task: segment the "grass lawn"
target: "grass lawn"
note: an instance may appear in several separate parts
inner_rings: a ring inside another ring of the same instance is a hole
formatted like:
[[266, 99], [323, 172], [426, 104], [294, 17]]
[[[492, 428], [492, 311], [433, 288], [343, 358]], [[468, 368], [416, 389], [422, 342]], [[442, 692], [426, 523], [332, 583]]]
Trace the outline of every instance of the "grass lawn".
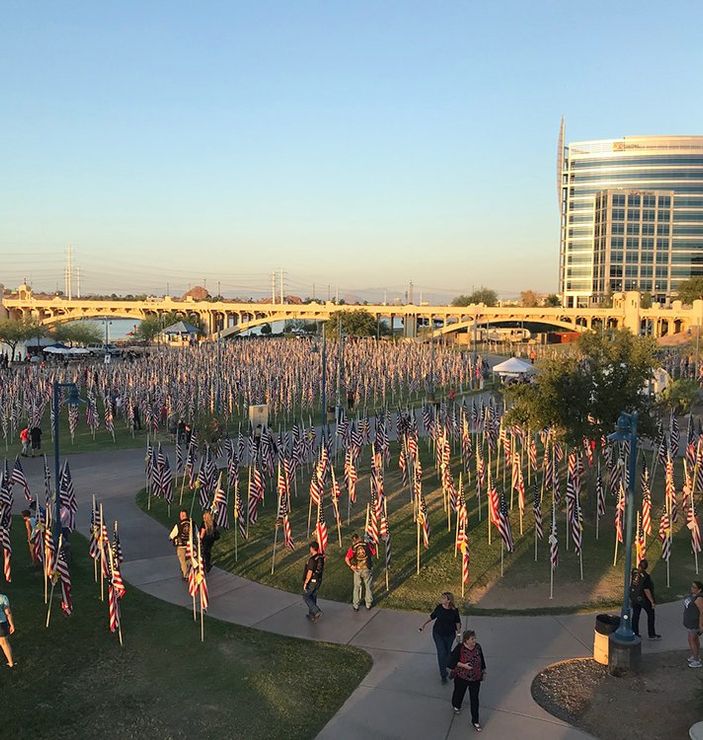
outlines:
[[[10, 599], [17, 630], [11, 641], [18, 666], [11, 672], [3, 666], [0, 671], [1, 736], [9, 738], [137, 738], [313, 738], [370, 670], [371, 657], [357, 649], [287, 638], [206, 618], [203, 644], [189, 610], [164, 603], [129, 586], [121, 607], [126, 648], [121, 649], [116, 637], [108, 631], [107, 603], [101, 603], [84, 537], [72, 535], [74, 614], [67, 619], [58, 609], [58, 587], [50, 626], [45, 630], [46, 609], [43, 602], [42, 579], [29, 563], [22, 519], [16, 517], [13, 529], [13, 582], [0, 588]], [[311, 685], [314, 695], [314, 710], [309, 709]]]
[[[549, 599], [550, 570], [546, 537], [551, 523], [551, 502], [546, 496], [543, 505], [545, 539], [538, 544], [538, 562], [534, 561], [534, 534], [530, 490], [521, 537], [517, 501], [510, 515], [516, 550], [504, 558], [504, 576], [500, 576], [501, 544], [495, 529], [489, 546], [487, 535], [485, 491], [482, 495], [482, 522], [478, 520], [475, 487], [465, 488], [469, 505], [470, 582], [462, 608], [474, 612], [560, 612], [596, 608], [612, 608], [622, 602], [623, 548], [620, 544], [617, 565], [613, 568], [615, 498], [608, 494], [606, 515], [600, 519], [600, 539], [595, 542], [593, 484], [586, 479], [581, 500], [585, 520], [583, 556], [584, 580], [580, 580], [579, 562], [572, 545], [566, 551], [563, 502], [557, 515], [560, 561], [555, 577], [554, 600]], [[375, 570], [375, 599], [388, 607], [427, 611], [437, 602], [440, 592], [450, 589], [458, 597], [461, 592], [461, 566], [453, 552], [454, 528], [448, 533], [441, 492], [425, 440], [421, 440], [424, 476], [423, 491], [428, 504], [432, 531], [429, 550], [421, 549], [421, 571], [416, 575], [416, 533], [407, 487], [403, 488], [397, 466], [397, 446], [392, 444], [392, 461], [385, 478], [392, 546], [390, 591], [386, 591], [383, 565], [383, 544]], [[280, 531], [275, 573], [271, 576], [271, 559], [274, 528], [275, 497], [269, 484], [264, 505], [246, 543], [239, 538], [236, 559], [233, 528], [223, 533], [214, 550], [214, 563], [241, 576], [298, 593], [307, 551], [306, 543], [309, 473], [306, 469], [303, 482], [298, 481], [298, 498], [293, 497], [291, 521], [296, 551], [283, 550]], [[362, 532], [369, 493], [369, 452], [365, 450], [357, 491], [358, 499], [348, 526], [346, 522], [346, 491], [342, 496], [342, 535], [344, 547], [340, 550], [328, 491], [326, 515], [330, 544], [321, 596], [341, 601], [351, 601], [352, 577], [343, 560], [351, 532]], [[649, 539], [647, 552], [659, 602], [672, 600], [686, 591], [695, 574], [689, 534], [680, 514], [671, 555], [670, 589], [666, 587], [665, 563], [660, 561], [661, 547], [656, 535], [662, 498], [663, 474], [659, 469], [652, 516], [655, 537]], [[167, 526], [175, 522], [175, 508], [169, 520], [163, 501], [152, 498], [151, 514]], [[146, 509], [146, 495], [142, 490], [137, 497], [138, 504]], [[193, 496], [186, 487], [184, 503], [189, 508]], [[246, 496], [246, 471], [241, 471], [241, 485]], [[454, 478], [458, 481], [458, 462], [454, 461]], [[199, 518], [200, 512], [196, 501], [194, 515]]]

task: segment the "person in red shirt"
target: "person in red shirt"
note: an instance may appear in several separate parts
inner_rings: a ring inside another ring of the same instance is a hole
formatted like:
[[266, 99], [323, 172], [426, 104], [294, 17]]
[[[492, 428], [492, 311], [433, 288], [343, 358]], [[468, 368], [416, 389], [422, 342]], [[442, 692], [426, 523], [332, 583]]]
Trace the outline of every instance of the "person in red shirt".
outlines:
[[30, 439], [30, 435], [28, 427], [24, 427], [20, 432], [20, 439], [22, 446], [22, 450], [21, 455], [27, 457], [29, 452]]
[[376, 554], [371, 545], [362, 541], [358, 534], [353, 534], [351, 538], [351, 544], [345, 556], [345, 561], [353, 573], [353, 611], [359, 611], [362, 594], [362, 583], [365, 591], [365, 604], [367, 609], [371, 609], [373, 604], [372, 581], [372, 558]]

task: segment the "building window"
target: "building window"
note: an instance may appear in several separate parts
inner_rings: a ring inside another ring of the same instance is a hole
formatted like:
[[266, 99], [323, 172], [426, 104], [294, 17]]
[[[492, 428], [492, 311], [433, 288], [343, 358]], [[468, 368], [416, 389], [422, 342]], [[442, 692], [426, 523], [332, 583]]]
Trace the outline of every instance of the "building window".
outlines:
[[630, 195], [628, 198], [628, 206], [633, 207], [639, 207], [640, 205], [640, 196], [638, 195]]
[[640, 226], [639, 222], [628, 222], [627, 227], [627, 235], [638, 235], [640, 230]]

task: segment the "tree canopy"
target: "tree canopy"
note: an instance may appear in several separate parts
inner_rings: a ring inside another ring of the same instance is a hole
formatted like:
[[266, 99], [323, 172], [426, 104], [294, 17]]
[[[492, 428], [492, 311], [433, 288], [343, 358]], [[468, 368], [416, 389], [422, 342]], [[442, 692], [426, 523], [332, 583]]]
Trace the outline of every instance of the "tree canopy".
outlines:
[[4, 343], [10, 347], [11, 353], [11, 360], [14, 360], [17, 345], [22, 341], [34, 339], [46, 336], [47, 332], [46, 327], [33, 319], [23, 319], [19, 320], [7, 319], [0, 319], [0, 342]]
[[539, 305], [541, 301], [541, 296], [532, 290], [525, 290], [520, 293], [520, 302], [523, 307], [535, 307]]
[[336, 337], [339, 323], [339, 317], [341, 316], [342, 333], [346, 336], [364, 337], [365, 336], [376, 336], [378, 329], [380, 336], [385, 336], [391, 333], [387, 323], [380, 321], [377, 328], [377, 322], [374, 316], [364, 309], [357, 309], [350, 311], [344, 311], [334, 312], [325, 324], [325, 332], [328, 337]]
[[561, 306], [561, 302], [560, 297], [556, 294], [550, 294], [545, 297], [544, 302], [544, 307], [557, 307]]
[[578, 445], [583, 438], [597, 439], [614, 431], [619, 414], [623, 411], [639, 413], [639, 431], [645, 435], [653, 433], [652, 400], [642, 391], [657, 364], [655, 357], [655, 341], [650, 337], [637, 337], [624, 329], [603, 335], [591, 332], [580, 337], [577, 355], [554, 358], [540, 363], [539, 372], [534, 383], [513, 386], [507, 390], [510, 403], [509, 419], [516, 423], [528, 424], [534, 429], [553, 427], [569, 444]]
[[150, 316], [140, 321], [134, 333], [135, 338], [149, 342], [153, 341], [160, 333], [164, 329], [180, 321], [186, 321], [196, 327], [201, 336], [205, 333], [200, 317], [196, 314], [183, 317], [185, 316], [177, 312], [173, 311], [165, 314]]
[[495, 306], [498, 301], [498, 296], [495, 290], [483, 286], [467, 295], [460, 295], [452, 300], [452, 306], [459, 307], [482, 303], [488, 306]]
[[84, 345], [89, 344], [101, 344], [104, 340], [104, 335], [99, 326], [83, 321], [77, 321], [68, 323], [58, 324], [51, 329], [51, 335], [56, 341], [72, 343]]
[[677, 296], [684, 304], [692, 304], [694, 300], [703, 299], [703, 277], [693, 277], [682, 282], [679, 286]]

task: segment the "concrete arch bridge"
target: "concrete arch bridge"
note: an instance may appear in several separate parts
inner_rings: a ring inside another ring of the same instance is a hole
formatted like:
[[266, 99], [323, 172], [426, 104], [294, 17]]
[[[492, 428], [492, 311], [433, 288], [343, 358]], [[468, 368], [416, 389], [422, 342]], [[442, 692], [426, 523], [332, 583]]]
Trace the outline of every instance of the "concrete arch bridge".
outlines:
[[308, 304], [177, 299], [170, 297], [130, 300], [94, 298], [69, 299], [62, 297], [36, 294], [26, 285], [21, 285], [15, 292], [6, 294], [0, 285], [0, 318], [33, 318], [47, 325], [83, 319], [124, 318], [139, 321], [148, 317], [177, 313], [185, 317], [198, 317], [210, 338], [235, 336], [266, 323], [294, 320], [325, 321], [338, 311], [366, 310], [377, 319], [402, 320], [406, 337], [415, 338], [421, 326], [434, 326], [434, 335], [438, 336], [471, 329], [476, 326], [534, 323], [569, 331], [583, 332], [604, 327], [627, 329], [635, 333], [647, 333], [656, 337], [690, 332], [703, 325], [703, 301], [697, 299], [690, 308], [677, 301], [666, 307], [642, 308], [639, 292], [615, 293], [612, 308], [488, 307], [482, 304], [463, 307], [416, 305], [337, 305], [331, 302], [313, 302]]

